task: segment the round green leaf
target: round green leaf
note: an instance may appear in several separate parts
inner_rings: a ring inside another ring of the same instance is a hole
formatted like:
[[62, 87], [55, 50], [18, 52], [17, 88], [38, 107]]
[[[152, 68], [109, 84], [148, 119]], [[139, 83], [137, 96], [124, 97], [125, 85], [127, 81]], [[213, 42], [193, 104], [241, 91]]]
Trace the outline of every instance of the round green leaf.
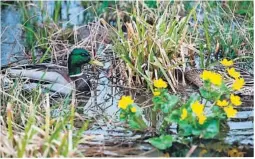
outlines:
[[157, 137], [151, 138], [147, 141], [155, 147], [161, 150], [164, 150], [172, 146], [172, 143], [173, 139], [171, 135], [162, 135], [159, 137]]

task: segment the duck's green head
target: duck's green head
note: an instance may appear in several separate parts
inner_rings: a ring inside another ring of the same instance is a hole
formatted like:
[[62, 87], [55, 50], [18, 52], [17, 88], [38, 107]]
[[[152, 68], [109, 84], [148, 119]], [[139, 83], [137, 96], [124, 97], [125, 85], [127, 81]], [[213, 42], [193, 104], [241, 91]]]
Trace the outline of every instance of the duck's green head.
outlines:
[[88, 51], [84, 49], [80, 48], [75, 48], [70, 54], [68, 60], [68, 65], [69, 75], [76, 75], [81, 73], [81, 69], [82, 65], [87, 64], [85, 63], [90, 63], [91, 59], [91, 57]]

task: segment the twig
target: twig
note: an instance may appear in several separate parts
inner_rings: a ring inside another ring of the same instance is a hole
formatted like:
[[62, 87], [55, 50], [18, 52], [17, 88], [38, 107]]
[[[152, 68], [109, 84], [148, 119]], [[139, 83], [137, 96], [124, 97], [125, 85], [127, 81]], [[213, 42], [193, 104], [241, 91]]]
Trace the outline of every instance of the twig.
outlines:
[[197, 147], [197, 145], [193, 145], [189, 151], [186, 155], [185, 157], [190, 157]]

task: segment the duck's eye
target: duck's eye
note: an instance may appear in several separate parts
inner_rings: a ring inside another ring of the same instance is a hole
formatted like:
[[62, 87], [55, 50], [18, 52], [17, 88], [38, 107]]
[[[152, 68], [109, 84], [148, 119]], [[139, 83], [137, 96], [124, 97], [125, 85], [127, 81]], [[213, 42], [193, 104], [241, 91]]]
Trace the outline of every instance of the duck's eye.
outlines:
[[82, 55], [82, 56], [86, 56], [84, 52]]

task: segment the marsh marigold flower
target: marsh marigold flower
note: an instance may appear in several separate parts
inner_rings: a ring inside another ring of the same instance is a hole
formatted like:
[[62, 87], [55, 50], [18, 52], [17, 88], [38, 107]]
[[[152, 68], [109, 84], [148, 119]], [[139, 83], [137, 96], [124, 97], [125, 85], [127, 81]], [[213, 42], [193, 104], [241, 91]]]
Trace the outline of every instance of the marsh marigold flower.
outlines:
[[167, 83], [163, 80], [161, 78], [157, 80], [154, 80], [154, 86], [157, 88], [166, 88], [167, 87]]
[[239, 78], [235, 80], [232, 86], [233, 90], [239, 90], [244, 86], [245, 82], [243, 78]]
[[237, 113], [237, 110], [235, 109], [231, 106], [227, 107], [225, 107], [224, 110], [228, 118], [235, 117]]
[[218, 86], [222, 84], [222, 76], [220, 74], [210, 71], [204, 70], [202, 74], [199, 76], [203, 79], [201, 80], [208, 80], [213, 84]]
[[233, 61], [231, 60], [223, 59], [221, 62], [222, 65], [226, 67], [232, 66], [233, 65]]
[[246, 152], [242, 152], [237, 149], [238, 148], [234, 148], [230, 150], [228, 150], [228, 156], [231, 157], [244, 157], [244, 153]]
[[204, 105], [199, 103], [199, 101], [197, 101], [195, 102], [192, 104], [191, 103], [191, 108], [192, 110], [196, 115], [197, 116], [201, 115], [202, 113], [203, 115]]
[[204, 114], [198, 116], [199, 123], [200, 125], [204, 124], [204, 123], [207, 118]]
[[132, 107], [131, 110], [131, 112], [135, 113], [137, 111], [136, 107]]
[[242, 104], [241, 99], [239, 96], [234, 96], [236, 95], [232, 94], [230, 96], [231, 103], [236, 106], [238, 106]]
[[222, 76], [221, 75], [217, 73], [213, 73], [210, 79], [211, 83], [215, 85], [220, 86], [222, 83]]
[[125, 110], [128, 106], [129, 105], [134, 103], [134, 102], [131, 97], [132, 96], [122, 96], [122, 97], [119, 101], [118, 105], [121, 109]]
[[203, 79], [201, 80], [210, 80], [212, 73], [211, 71], [204, 70], [202, 74], [199, 76]]
[[154, 91], [153, 94], [155, 96], [159, 96], [160, 94], [160, 92], [158, 91]]
[[230, 103], [225, 100], [220, 101], [222, 100], [218, 100], [217, 103], [218, 106], [223, 107], [228, 105]]
[[183, 110], [182, 108], [181, 120], [184, 120], [187, 116], [188, 113], [186, 108], [184, 108]]
[[229, 68], [231, 69], [227, 69], [228, 74], [232, 77], [236, 79], [240, 77], [240, 73], [235, 70], [235, 68]]

